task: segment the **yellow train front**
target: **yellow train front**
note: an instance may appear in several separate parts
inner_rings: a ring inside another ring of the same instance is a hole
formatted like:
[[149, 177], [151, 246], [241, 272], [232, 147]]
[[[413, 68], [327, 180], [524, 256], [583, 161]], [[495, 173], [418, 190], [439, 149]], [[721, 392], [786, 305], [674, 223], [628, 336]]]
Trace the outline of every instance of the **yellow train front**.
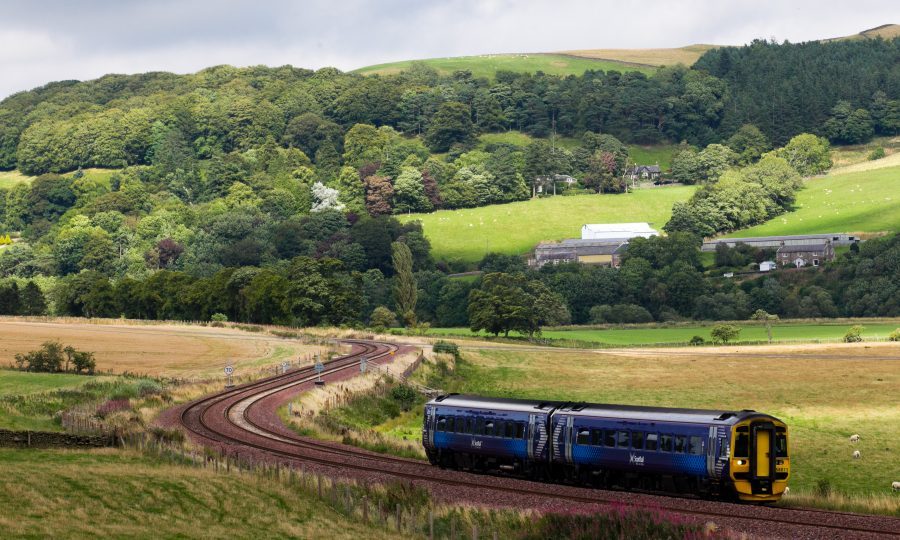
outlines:
[[771, 416], [752, 413], [746, 417], [740, 418], [731, 428], [732, 451], [730, 452], [728, 474], [735, 493], [740, 500], [747, 502], [774, 502], [780, 499], [786, 489], [790, 473], [790, 457], [788, 449], [789, 436], [786, 424]]

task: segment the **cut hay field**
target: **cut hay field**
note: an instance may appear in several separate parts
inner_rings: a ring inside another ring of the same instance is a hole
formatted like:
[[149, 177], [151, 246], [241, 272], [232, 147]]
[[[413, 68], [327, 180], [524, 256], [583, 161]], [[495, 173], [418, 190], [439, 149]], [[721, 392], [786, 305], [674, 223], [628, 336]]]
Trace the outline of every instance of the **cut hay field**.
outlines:
[[[711, 333], [714, 323], [666, 327], [662, 326], [636, 325], [629, 327], [591, 328], [587, 327], [547, 329], [542, 330], [542, 337], [557, 340], [567, 340], [584, 343], [586, 347], [591, 345], [621, 347], [657, 345], [675, 345], [688, 343], [693, 336], [699, 336], [708, 342], [712, 342]], [[851, 325], [858, 324], [864, 326], [863, 339], [885, 339], [891, 332], [900, 327], [900, 320], [892, 321], [841, 320], [840, 322], [808, 323], [781, 322], [772, 327], [774, 342], [790, 342], [839, 341]], [[733, 343], [752, 342], [763, 342], [768, 340], [765, 327], [761, 324], [737, 322], [733, 323], [741, 328], [741, 333]], [[467, 328], [431, 328], [428, 335], [447, 335], [468, 336], [475, 335]], [[488, 336], [486, 332], [479, 332], [478, 336]]]
[[268, 480], [256, 481], [245, 475], [217, 474], [210, 470], [167, 464], [164, 460], [142, 456], [132, 451], [112, 450], [82, 451], [22, 450], [0, 449], [0, 528], [3, 538], [332, 538], [338, 539], [396, 538], [400, 536], [343, 516], [318, 499], [282, 482]]
[[183, 325], [149, 324], [128, 324], [114, 320], [102, 321], [100, 325], [81, 322], [38, 322], [2, 317], [0, 321], [0, 365], [13, 364], [15, 354], [37, 349], [45, 341], [56, 340], [79, 349], [94, 352], [98, 371], [118, 373], [135, 373], [159, 376], [192, 376], [218, 374], [226, 363], [231, 362], [237, 370], [271, 363], [308, 354], [318, 348], [263, 334], [254, 334], [235, 329]]
[[564, 51], [563, 54], [586, 58], [601, 59], [655, 66], [682, 64], [689, 66], [693, 65], [705, 52], [718, 46], [703, 44], [696, 44], [678, 48], [630, 49], [593, 49]]
[[353, 71], [365, 75], [391, 75], [407, 70], [415, 64], [420, 64], [436, 69], [441, 75], [449, 75], [456, 71], [465, 70], [471, 71], [474, 77], [494, 78], [497, 71], [508, 71], [524, 73], [533, 73], [541, 71], [547, 74], [563, 76], [572, 75], [580, 75], [589, 70], [639, 71], [649, 75], [655, 71], [655, 67], [629, 64], [614, 60], [603, 60], [573, 55], [536, 53], [534, 54], [494, 54], [471, 56], [400, 61], [363, 67]]
[[[893, 166], [848, 172], [837, 171], [826, 176], [807, 180], [804, 188], [798, 192], [795, 210], [774, 218], [766, 223], [736, 232], [727, 236], [740, 237], [840, 232], [855, 233], [870, 233], [897, 232], [900, 228], [900, 162]], [[879, 161], [861, 163], [859, 167], [874, 166]]]
[[533, 249], [538, 242], [580, 237], [581, 227], [586, 223], [628, 222], [645, 221], [660, 229], [669, 219], [674, 202], [687, 200], [694, 191], [693, 185], [639, 190], [622, 195], [587, 195], [550, 197], [478, 208], [441, 211], [427, 214], [397, 215], [402, 222], [417, 220], [422, 222], [425, 234], [431, 242], [433, 255], [438, 259], [471, 263], [479, 260], [488, 252], [523, 254]]
[[[791, 429], [792, 477], [789, 484], [795, 493], [811, 493], [820, 481], [827, 482], [834, 491], [857, 496], [876, 494], [882, 498], [888, 512], [900, 516], [900, 498], [890, 498], [891, 482], [900, 471], [897, 458], [900, 447], [900, 394], [894, 391], [900, 384], [900, 344], [879, 344], [870, 348], [859, 346], [837, 350], [827, 345], [796, 347], [767, 346], [751, 349], [720, 348], [714, 352], [694, 349], [668, 349], [656, 351], [607, 351], [603, 352], [486, 350], [466, 351], [458, 369], [459, 385], [445, 390], [493, 396], [735, 410], [749, 408], [770, 413], [787, 422]], [[862, 435], [859, 443], [853, 446], [848, 439], [853, 432]], [[863, 459], [852, 460], [852, 451], [859, 450]]]

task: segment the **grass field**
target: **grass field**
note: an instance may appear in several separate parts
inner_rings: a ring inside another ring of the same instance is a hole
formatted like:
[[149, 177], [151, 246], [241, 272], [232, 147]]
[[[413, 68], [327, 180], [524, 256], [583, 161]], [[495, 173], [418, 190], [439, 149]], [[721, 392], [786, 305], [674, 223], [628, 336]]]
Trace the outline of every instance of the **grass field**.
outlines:
[[[739, 410], [749, 408], [770, 413], [787, 422], [791, 428], [792, 490], [811, 492], [820, 480], [827, 481], [835, 491], [858, 495], [876, 493], [890, 498], [891, 480], [899, 472], [897, 459], [900, 434], [900, 395], [893, 391], [900, 383], [900, 344], [880, 344], [869, 349], [860, 346], [842, 348], [838, 353], [829, 346], [769, 346], [752, 349], [754, 355], [731, 350], [707, 351], [692, 349], [671, 349], [656, 351], [612, 351], [601, 353], [563, 352], [528, 352], [509, 350], [467, 351], [457, 370], [461, 380], [456, 387], [443, 389], [491, 396]], [[847, 438], [855, 432], [862, 436], [858, 445], [851, 445]], [[860, 450], [863, 459], [852, 460], [853, 450]], [[900, 516], [900, 499], [896, 499], [895, 513]]]
[[580, 237], [581, 226], [587, 223], [605, 223], [645, 221], [660, 229], [670, 217], [673, 202], [688, 200], [695, 187], [669, 187], [643, 190], [621, 195], [587, 195], [550, 197], [500, 205], [421, 214], [397, 215], [402, 222], [421, 220], [426, 235], [431, 242], [433, 255], [438, 259], [467, 262], [479, 261], [487, 252], [522, 254], [532, 250], [538, 242]]
[[56, 340], [79, 349], [95, 352], [98, 371], [127, 372], [153, 375], [188, 376], [218, 374], [226, 362], [230, 362], [239, 370], [300, 356], [311, 352], [315, 349], [296, 342], [262, 334], [253, 334], [234, 329], [179, 325], [130, 325], [109, 320], [106, 324], [88, 324], [84, 322], [32, 322], [6, 317], [0, 319], [0, 335], [5, 336], [0, 342], [0, 365], [13, 364], [15, 354], [37, 349], [45, 341]]
[[649, 165], [658, 164], [664, 171], [670, 169], [671, 165], [671, 160], [678, 145], [655, 145], [651, 146], [629, 145], [629, 156], [631, 160], [640, 165]]
[[0, 369], [0, 396], [12, 394], [25, 395], [33, 393], [76, 387], [91, 379], [83, 375], [69, 374], [56, 374], [34, 373], [12, 370]]
[[10, 171], [0, 171], [0, 188], [10, 188], [19, 183], [30, 181], [32, 177], [26, 176], [15, 170]]
[[[633, 346], [685, 344], [695, 335], [701, 336], [709, 343], [712, 339], [710, 333], [714, 323], [699, 325], [668, 327], [642, 326], [615, 328], [544, 329], [541, 336], [546, 338], [624, 347]], [[869, 323], [864, 320], [835, 323], [781, 323], [773, 326], [773, 340], [777, 342], [810, 341], [820, 340], [827, 341], [840, 339], [853, 324], [861, 324], [865, 329], [862, 334], [864, 339], [885, 338], [894, 330], [900, 327], [900, 321]], [[732, 343], [767, 341], [765, 326], [759, 324], [735, 323], [742, 329], [739, 338]], [[434, 328], [429, 330], [429, 335], [474, 335], [468, 328]], [[486, 336], [484, 331], [477, 335]]]
[[379, 74], [384, 75], [396, 74], [408, 69], [415, 63], [420, 63], [433, 68], [443, 75], [448, 75], [460, 70], [470, 70], [475, 77], [493, 78], [498, 70], [526, 73], [543, 72], [547, 74], [563, 76], [572, 75], [580, 75], [589, 70], [640, 71], [650, 75], [655, 71], [655, 67], [632, 65], [612, 60], [600, 60], [572, 55], [535, 53], [537, 54], [498, 54], [402, 61], [363, 67], [353, 71], [365, 75]]
[[[479, 143], [479, 148], [484, 148], [488, 145], [493, 144], [507, 144], [519, 147], [525, 147], [535, 140], [535, 138], [525, 133], [514, 130], [496, 133], [486, 133], [478, 136]], [[554, 144], [559, 147], [571, 150], [581, 146], [581, 141], [575, 137], [556, 137]]]
[[398, 536], [344, 517], [319, 500], [279, 481], [258, 481], [235, 474], [216, 474], [212, 471], [167, 464], [160, 459], [141, 456], [135, 452], [115, 450], [81, 451], [21, 450], [0, 449], [0, 529], [4, 538], [92, 538], [105, 537], [128, 538], [178, 538], [193, 537], [216, 538], [393, 538]]
[[[853, 172], [859, 170], [868, 170], [874, 168], [883, 168], [884, 164], [899, 165], [900, 161], [896, 161], [897, 155], [900, 151], [900, 137], [878, 137], [867, 143], [858, 145], [834, 146], [831, 153], [833, 167], [829, 174], [838, 174], [844, 172]], [[884, 148], [886, 158], [872, 161], [868, 160], [870, 153], [879, 147]]]
[[795, 210], [777, 217], [763, 224], [736, 232], [727, 236], [740, 237], [840, 232], [862, 233], [897, 232], [900, 227], [900, 162], [897, 166], [852, 172], [839, 172], [822, 177], [809, 179], [804, 188], [798, 192]]
[[634, 49], [596, 49], [565, 51], [564, 54], [587, 58], [601, 59], [655, 66], [683, 64], [690, 67], [707, 51], [717, 47], [714, 45], [696, 44], [678, 48]]

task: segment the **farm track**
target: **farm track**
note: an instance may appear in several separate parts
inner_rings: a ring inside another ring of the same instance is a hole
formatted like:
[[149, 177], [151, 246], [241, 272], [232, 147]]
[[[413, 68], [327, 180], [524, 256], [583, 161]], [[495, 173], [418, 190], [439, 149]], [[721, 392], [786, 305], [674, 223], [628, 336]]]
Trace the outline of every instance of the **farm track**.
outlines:
[[[643, 509], [682, 517], [697, 522], [713, 521], [720, 526], [762, 537], [805, 538], [900, 538], [900, 519], [821, 510], [747, 506], [721, 502], [628, 492], [608, 491], [534, 482], [506, 477], [480, 475], [439, 469], [421, 461], [374, 453], [354, 447], [302, 437], [289, 430], [277, 415], [277, 408], [300, 392], [313, 388], [316, 376], [311, 366], [230, 389], [192, 402], [173, 411], [178, 417], [176, 421], [188, 431], [194, 440], [217, 449], [232, 459], [283, 464], [329, 475], [379, 482], [401, 479], [429, 488], [437, 499], [488, 505], [538, 509], [545, 511], [595, 510], [612, 507]], [[370, 362], [381, 363], [402, 349], [396, 345], [358, 340], [342, 340], [352, 348], [349, 354], [326, 363], [322, 379], [331, 383], [351, 377], [358, 369], [360, 359], [365, 356]]]

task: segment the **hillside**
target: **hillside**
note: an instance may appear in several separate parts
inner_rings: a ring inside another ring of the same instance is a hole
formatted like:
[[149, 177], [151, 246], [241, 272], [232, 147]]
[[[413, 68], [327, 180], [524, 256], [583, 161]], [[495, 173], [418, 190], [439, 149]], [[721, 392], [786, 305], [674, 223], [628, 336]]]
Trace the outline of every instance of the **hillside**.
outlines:
[[795, 210], [761, 225], [733, 233], [731, 237], [740, 237], [838, 232], [861, 233], [895, 232], [900, 229], [900, 177], [900, 164], [878, 169], [835, 173], [822, 177], [808, 180], [804, 189], [799, 192]]
[[562, 54], [578, 57], [602, 60], [623, 62], [631, 64], [649, 66], [657, 66], [681, 64], [690, 66], [694, 63], [707, 51], [717, 47], [716, 45], [696, 44], [678, 48], [625, 49], [594, 49], [563, 51]]
[[639, 71], [649, 74], [655, 70], [652, 66], [626, 63], [612, 59], [602, 59], [566, 54], [527, 53], [523, 54], [497, 54], [402, 61], [375, 65], [357, 69], [353, 72], [365, 75], [392, 75], [407, 70], [416, 63], [436, 69], [442, 75], [449, 75], [457, 71], [468, 70], [476, 77], [493, 78], [497, 71], [509, 71], [521, 73], [533, 73], [540, 71], [547, 74], [563, 76], [570, 75], [580, 75], [589, 70]]
[[864, 30], [856, 34], [836, 38], [824, 39], [823, 42], [847, 40], [874, 39], [878, 38], [887, 39], [891, 39], [896, 37], [900, 37], [900, 25], [896, 24], [885, 24], [870, 29]]
[[542, 241], [579, 237], [582, 224], [590, 223], [646, 221], [659, 228], [669, 219], [673, 202], [687, 200], [694, 191], [694, 187], [669, 187], [667, 188], [645, 189], [622, 195], [594, 195], [558, 196], [479, 208], [397, 216], [403, 222], [421, 220], [425, 235], [430, 240], [435, 258], [452, 261], [473, 262], [480, 260], [488, 251], [509, 254], [525, 254]]

